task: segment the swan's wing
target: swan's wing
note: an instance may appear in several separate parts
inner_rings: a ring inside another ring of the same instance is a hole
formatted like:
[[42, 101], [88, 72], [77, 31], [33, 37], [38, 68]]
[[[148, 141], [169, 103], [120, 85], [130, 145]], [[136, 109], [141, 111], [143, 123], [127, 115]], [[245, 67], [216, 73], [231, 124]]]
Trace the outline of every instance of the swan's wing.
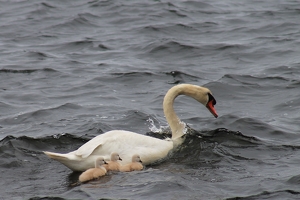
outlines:
[[92, 139], [83, 145], [75, 151], [75, 155], [79, 156], [83, 158], [86, 158], [91, 155], [94, 150], [101, 145], [105, 144], [104, 143], [103, 137], [100, 137], [103, 135], [100, 135]]
[[118, 152], [122, 155], [122, 159], [125, 158], [129, 163], [131, 160], [131, 156], [136, 153], [143, 154], [146, 154], [142, 157], [151, 157], [150, 160], [163, 155], [161, 154], [166, 154], [169, 150], [173, 148], [173, 143], [167, 142], [164, 140], [162, 140], [148, 136], [138, 134], [133, 132], [118, 130], [114, 130], [102, 134], [97, 136], [86, 143], [74, 152], [76, 156], [78, 156], [82, 158], [86, 158], [90, 156], [96, 150], [95, 154], [98, 155], [105, 156], [109, 155], [113, 152]]
[[[83, 145], [75, 151], [75, 155], [79, 156], [83, 158], [87, 158], [88, 157], [93, 153], [95, 149], [106, 144], [114, 144], [116, 140], [117, 141], [121, 139], [119, 138], [124, 138], [122, 137], [125, 131], [115, 130], [112, 131], [110, 131], [97, 136], [93, 138], [89, 141]], [[106, 151], [102, 152], [102, 153], [106, 154], [107, 153]], [[111, 151], [109, 154], [110, 155]], [[103, 154], [102, 156], [104, 156]]]

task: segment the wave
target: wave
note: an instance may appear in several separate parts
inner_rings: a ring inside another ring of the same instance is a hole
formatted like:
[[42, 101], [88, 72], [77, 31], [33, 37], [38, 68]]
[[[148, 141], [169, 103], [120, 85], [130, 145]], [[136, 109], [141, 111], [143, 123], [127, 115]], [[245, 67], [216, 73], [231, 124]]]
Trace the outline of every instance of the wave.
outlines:
[[[85, 51], [89, 50], [92, 53], [90, 54], [94, 54], [93, 51], [107, 51], [112, 50], [112, 49], [104, 44], [99, 42], [92, 39], [86, 38], [87, 39], [62, 43], [56, 44], [51, 46], [52, 51], [64, 51], [72, 49], [72, 52]], [[69, 53], [71, 53], [70, 51]]]
[[173, 59], [179, 59], [183, 56], [185, 59], [189, 58], [205, 56], [215, 56], [218, 54], [223, 54], [230, 50], [230, 52], [235, 51], [239, 52], [242, 50], [247, 48], [247, 46], [242, 44], [222, 43], [211, 44], [207, 43], [197, 43], [188, 41], [184, 41], [172, 39], [173, 40], [158, 39], [158, 40], [146, 44], [142, 46], [141, 45], [134, 47], [141, 52], [140, 54], [144, 56], [148, 56], [150, 55], [159, 58], [166, 58], [170, 57]]
[[196, 51], [196, 52], [200, 50], [202, 51], [207, 50], [214, 51], [212, 50], [219, 51], [223, 51], [227, 49], [236, 49], [240, 50], [247, 47], [243, 46], [245, 45], [235, 44], [220, 43], [216, 44], [201, 44], [201, 43], [190, 45], [192, 44], [184, 44], [183, 42], [173, 41], [168, 41], [170, 42], [165, 42], [165, 43], [149, 51], [149, 53], [153, 53], [159, 50], [164, 49], [168, 49], [172, 50], [176, 52], [180, 52], [186, 50], [192, 51], [190, 52]]
[[[187, 34], [196, 34], [198, 33], [198, 29], [196, 29], [193, 25], [185, 24], [177, 23], [179, 24], [162, 24], [148, 25], [140, 27], [140, 31], [144, 34], [150, 35], [149, 34], [152, 32], [157, 34], [162, 33], [168, 33], [175, 32], [177, 31], [182, 33], [183, 32]], [[208, 25], [209, 23], [208, 21], [207, 23], [203, 23], [203, 24]], [[199, 27], [199, 24], [198, 25]]]
[[[278, 152], [285, 155], [289, 152], [294, 152], [294, 148], [300, 149], [298, 146], [275, 145], [264, 141], [256, 137], [245, 135], [244, 133], [223, 128], [212, 130], [206, 130], [198, 131], [190, 128], [184, 142], [168, 159], [155, 165], [148, 166], [148, 169], [157, 168], [165, 169], [167, 166], [176, 164], [176, 170], [183, 168], [187, 168], [184, 174], [195, 173], [192, 177], [197, 177], [203, 179], [204, 168], [215, 169], [226, 167], [231, 168], [241, 162], [262, 163], [271, 165], [275, 164], [273, 159], [271, 163], [263, 155], [269, 156]], [[29, 169], [27, 163], [32, 163], [29, 165], [39, 165], [40, 170], [46, 167], [50, 161], [41, 151], [68, 152], [73, 151], [96, 135], [84, 135], [78, 136], [71, 134], [56, 134], [49, 136], [36, 138], [25, 136], [18, 137], [8, 136], [0, 141], [0, 167], [4, 169], [22, 169], [24, 168]], [[75, 174], [71, 173], [68, 179], [66, 184], [74, 183], [77, 179], [79, 174]], [[248, 196], [253, 199], [270, 195], [267, 191], [260, 194]], [[298, 183], [299, 177], [294, 177], [286, 181], [291, 184]], [[155, 137], [162, 137], [161, 133], [150, 132], [146, 134]], [[62, 165], [53, 161], [51, 169], [60, 167], [64, 169]], [[130, 117], [135, 117], [135, 113], [131, 112], [127, 114]], [[157, 184], [150, 184], [149, 187], [153, 186], [156, 191], [158, 182]], [[278, 191], [271, 194], [276, 196], [282, 194]], [[145, 171], [145, 175], [149, 175], [149, 171]], [[151, 188], [142, 191], [149, 192]], [[166, 136], [170, 133], [166, 130]], [[170, 184], [173, 181], [169, 180]], [[235, 197], [238, 198], [245, 198], [243, 197]], [[176, 171], [177, 174], [181, 172]], [[288, 191], [281, 191], [285, 193]], [[142, 116], [144, 119], [146, 116]], [[187, 191], [189, 188], [185, 188]]]
[[135, 77], [146, 76], [150, 76], [155, 75], [155, 73], [149, 72], [140, 72], [136, 71], [138, 72], [128, 72], [122, 73], [118, 72], [114, 73], [111, 73], [111, 75], [119, 77]]
[[50, 116], [53, 116], [56, 120], [56, 112], [60, 113], [63, 111], [66, 115], [69, 110], [77, 110], [81, 108], [81, 106], [75, 104], [69, 103], [65, 103], [67, 104], [60, 105], [56, 107], [47, 108], [23, 113], [9, 117], [2, 118], [1, 121], [2, 122], [7, 125], [22, 124], [32, 122], [43, 121], [43, 118], [50, 120]]
[[61, 21], [56, 24], [52, 25], [50, 25], [43, 30], [47, 32], [56, 31], [56, 35], [63, 33], [65, 34], [70, 32], [71, 31], [85, 31], [89, 28], [93, 28], [98, 27], [98, 23], [97, 20], [99, 20], [99, 17], [90, 13], [78, 13], [77, 15], [71, 18], [64, 20], [66, 21]]
[[287, 189], [285, 190], [271, 191], [273, 192], [267, 191], [262, 192], [259, 194], [253, 195], [241, 197], [236, 197], [226, 198], [226, 200], [253, 200], [270, 199], [299, 199], [300, 197], [300, 192], [298, 191]]
[[[173, 77], [173, 81], [169, 81], [170, 84], [174, 84], [185, 83], [198, 80], [201, 76], [192, 75], [188, 73], [180, 71], [160, 72], [156, 72], [156, 73], [145, 71], [146, 72], [132, 71], [132, 72], [118, 73], [109, 73], [113, 76], [113, 80], [117, 79], [122, 81], [123, 82], [127, 83], [132, 82], [137, 82], [141, 83], [143, 80], [147, 82], [149, 78], [152, 80], [163, 80], [167, 77], [165, 75]], [[109, 76], [108, 81], [112, 78], [110, 77]], [[137, 80], [142, 79], [139, 81]]]
[[143, 49], [147, 49], [147, 53], [151, 54], [164, 55], [168, 52], [173, 53], [178, 53], [186, 51], [184, 50], [189, 50], [189, 51], [193, 50], [196, 51], [200, 49], [193, 45], [183, 44], [182, 42], [174, 41], [162, 41], [164, 42], [158, 41], [160, 42], [151, 43], [146, 47]]
[[[15, 137], [13, 136], [7, 136], [0, 141], [0, 153], [2, 156], [0, 160], [0, 166], [4, 167], [15, 166], [16, 162], [21, 156], [30, 157], [34, 157], [34, 159], [38, 159], [38, 154], [43, 154], [42, 151], [68, 152], [76, 149], [80, 146], [85, 143], [93, 137], [92, 135], [86, 135], [78, 136], [70, 134], [55, 134], [55, 135], [38, 138], [34, 138], [26, 136]], [[176, 161], [181, 158], [184, 164], [188, 160], [192, 162], [195, 161], [195, 156], [197, 157], [203, 153], [199, 152], [204, 152], [211, 154], [211, 155], [206, 154], [202, 159], [207, 159], [213, 155], [218, 157], [222, 156], [214, 150], [216, 149], [215, 143], [217, 142], [220, 144], [226, 140], [233, 141], [244, 147], [249, 146], [257, 145], [261, 143], [257, 138], [246, 136], [239, 132], [231, 131], [227, 129], [218, 129], [207, 132], [200, 132], [190, 129], [183, 144], [180, 148], [171, 158], [171, 160]], [[168, 130], [170, 129], [164, 129], [164, 134], [158, 133], [150, 132], [146, 134], [153, 137], [161, 138], [165, 136], [170, 136]], [[206, 144], [198, 145], [205, 142]], [[183, 155], [186, 159], [182, 159]], [[228, 155], [221, 155], [223, 156], [230, 156]], [[132, 117], [130, 114], [128, 117]], [[127, 121], [127, 118], [123, 120]]]
[[[28, 74], [36, 72], [59, 72], [56, 70], [51, 68], [35, 69], [14, 69], [2, 68], [1, 70], [0, 68], [0, 73], [13, 73], [13, 74], [17, 73], [24, 74]], [[11, 67], [10, 65], [9, 67]]]
[[[191, 158], [201, 153], [204, 149], [213, 151], [211, 153], [216, 153], [214, 150], [220, 145], [227, 148], [236, 148], [236, 147], [240, 148], [251, 147], [265, 144], [264, 142], [257, 138], [253, 136], [248, 136], [238, 131], [234, 131], [224, 128], [219, 128], [214, 130], [206, 131], [197, 131], [188, 127], [188, 131], [186, 135], [186, 139], [182, 146], [179, 148], [179, 152], [183, 151], [187, 153], [190, 152], [189, 158]], [[226, 157], [226, 154], [222, 156]]]
[[220, 80], [222, 82], [228, 83], [242, 85], [240, 86], [248, 85], [252, 85], [256, 86], [260, 85], [269, 86], [275, 86], [273, 85], [281, 86], [290, 81], [289, 79], [279, 76], [273, 76], [263, 75], [259, 76], [251, 75], [229, 74], [225, 74]]
[[192, 75], [185, 72], [177, 71], [173, 71], [169, 72], [166, 72], [167, 75], [170, 75], [175, 78], [175, 77], [179, 77], [184, 76], [192, 78], [200, 78], [198, 76]]
[[40, 138], [34, 138], [26, 136], [15, 137], [13, 136], [7, 136], [0, 141], [0, 152], [1, 156], [0, 161], [0, 166], [5, 168], [16, 167], [21, 167], [25, 164], [24, 160], [34, 160], [38, 162], [40, 161], [40, 155], [44, 156], [42, 151], [50, 151], [48, 150], [66, 152], [73, 151], [77, 146], [77, 148], [89, 140], [83, 137], [79, 137], [69, 134], [58, 134], [54, 135]]

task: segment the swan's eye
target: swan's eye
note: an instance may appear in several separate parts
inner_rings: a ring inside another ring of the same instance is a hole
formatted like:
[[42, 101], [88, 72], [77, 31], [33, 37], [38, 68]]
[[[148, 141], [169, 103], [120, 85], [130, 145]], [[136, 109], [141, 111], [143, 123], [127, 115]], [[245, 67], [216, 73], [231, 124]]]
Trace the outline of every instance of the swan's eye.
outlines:
[[209, 98], [208, 102], [212, 101], [213, 105], [217, 104], [216, 103], [216, 100], [215, 99], [212, 95], [211, 93], [208, 93]]

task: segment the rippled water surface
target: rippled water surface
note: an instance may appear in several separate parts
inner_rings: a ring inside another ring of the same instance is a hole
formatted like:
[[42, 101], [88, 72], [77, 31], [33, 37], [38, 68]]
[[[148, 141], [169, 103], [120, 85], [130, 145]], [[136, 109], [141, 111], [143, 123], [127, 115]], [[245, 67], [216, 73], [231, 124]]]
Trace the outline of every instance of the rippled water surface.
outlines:
[[[0, 2], [0, 145], [1, 199], [223, 199], [300, 199], [300, 193], [300, 124], [300, 3], [292, 0], [264, 1], [213, 0], [209, 1], [142, 1], [97, 1], [33, 1], [14, 0]], [[74, 150], [98, 134], [115, 129], [124, 129], [155, 137], [161, 137], [156, 131], [166, 129], [167, 125], [162, 109], [163, 96], [169, 88], [180, 83], [202, 85], [211, 89], [217, 101], [216, 108], [220, 118], [215, 119], [202, 105], [186, 97], [177, 97], [175, 104], [175, 109], [180, 118], [191, 128], [183, 145], [166, 161], [150, 166], [139, 172], [110, 174], [98, 180], [82, 185], [76, 185], [79, 174], [46, 157], [41, 151], [68, 152]]]

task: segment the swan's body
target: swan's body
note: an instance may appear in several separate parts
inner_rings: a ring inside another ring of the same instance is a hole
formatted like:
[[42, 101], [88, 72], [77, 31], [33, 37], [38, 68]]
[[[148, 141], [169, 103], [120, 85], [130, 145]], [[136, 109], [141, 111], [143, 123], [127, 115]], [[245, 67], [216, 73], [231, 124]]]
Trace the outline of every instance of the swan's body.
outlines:
[[216, 118], [217, 116], [214, 106], [216, 102], [209, 89], [195, 85], [185, 84], [181, 84], [173, 87], [166, 93], [163, 104], [164, 113], [172, 131], [172, 138], [168, 138], [164, 140], [128, 131], [118, 130], [109, 131], [99, 135], [89, 141], [76, 150], [69, 153], [64, 154], [48, 152], [43, 152], [51, 158], [60, 162], [69, 168], [74, 171], [83, 171], [92, 167], [93, 167], [95, 159], [100, 156], [105, 157], [103, 158], [108, 161], [112, 152], [119, 152], [122, 159], [122, 165], [130, 163], [133, 155], [137, 152], [141, 156], [145, 165], [158, 161], [166, 157], [176, 146], [181, 144], [184, 140], [182, 136], [184, 135], [185, 124], [180, 121], [173, 108], [174, 99], [180, 95], [186, 95], [195, 99], [207, 107]]
[[77, 150], [66, 154], [53, 153], [49, 152], [44, 152], [51, 158], [57, 160], [74, 171], [83, 171], [94, 166], [94, 161], [97, 157], [102, 156], [105, 160], [109, 160], [111, 152], [121, 152], [120, 156], [122, 159], [122, 164], [126, 164], [131, 162], [132, 155], [137, 151], [142, 157], [145, 165], [146, 165], [163, 158], [167, 156], [170, 150], [172, 150], [174, 146], [172, 140], [162, 140], [152, 137], [139, 134], [133, 132], [118, 130], [113, 130], [97, 136], [86, 143]]
[[90, 181], [90, 180], [98, 178], [105, 175], [107, 171], [103, 165], [106, 164], [106, 163], [102, 157], [100, 157], [96, 159], [95, 164], [95, 168], [91, 168], [83, 172], [79, 177], [79, 181], [82, 182]]
[[121, 172], [139, 171], [143, 169], [142, 161], [141, 160], [139, 155], [136, 154], [132, 156], [132, 162], [128, 164], [124, 165], [121, 166], [120, 169]]
[[119, 155], [119, 154], [114, 152], [114, 153], [111, 154], [111, 158], [109, 162], [108, 160], [106, 165], [103, 166], [105, 167], [107, 171], [119, 171], [121, 166], [122, 165], [118, 162], [119, 160], [122, 161], [122, 160]]

